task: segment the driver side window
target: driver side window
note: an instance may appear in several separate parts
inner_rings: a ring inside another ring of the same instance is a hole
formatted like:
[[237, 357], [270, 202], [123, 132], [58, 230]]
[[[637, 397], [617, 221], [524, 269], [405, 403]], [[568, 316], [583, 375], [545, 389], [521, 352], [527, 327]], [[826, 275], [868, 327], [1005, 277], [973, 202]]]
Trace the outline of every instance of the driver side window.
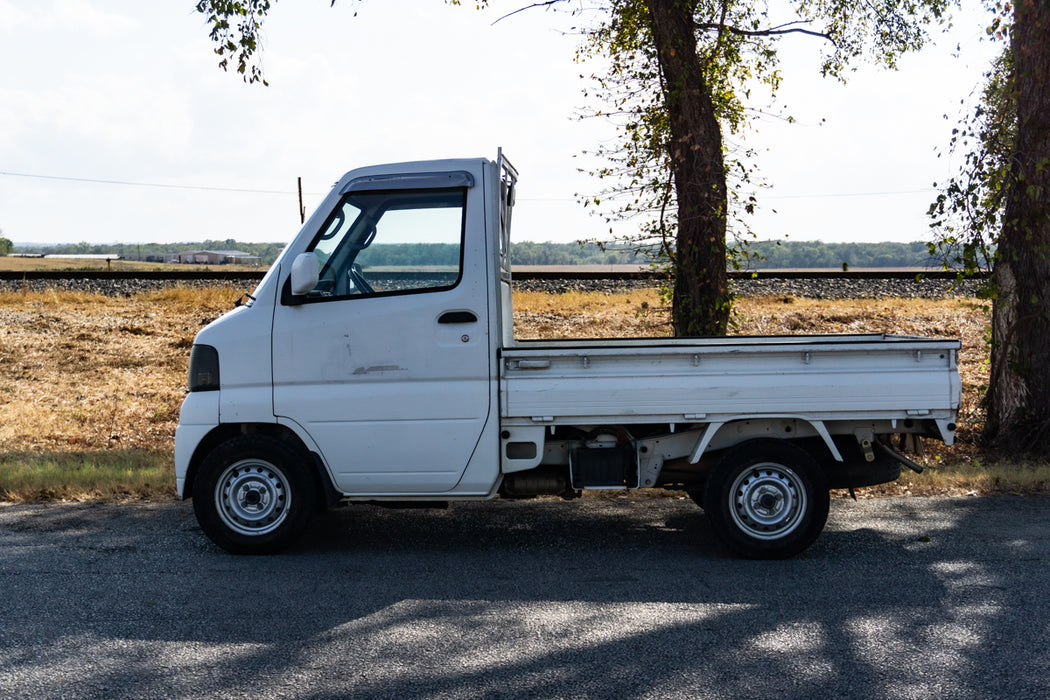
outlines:
[[307, 296], [307, 301], [316, 300], [445, 290], [456, 286], [460, 278], [466, 190], [459, 188], [446, 189], [362, 192], [348, 194], [325, 225], [310, 249], [318, 258], [320, 266], [320, 281]]

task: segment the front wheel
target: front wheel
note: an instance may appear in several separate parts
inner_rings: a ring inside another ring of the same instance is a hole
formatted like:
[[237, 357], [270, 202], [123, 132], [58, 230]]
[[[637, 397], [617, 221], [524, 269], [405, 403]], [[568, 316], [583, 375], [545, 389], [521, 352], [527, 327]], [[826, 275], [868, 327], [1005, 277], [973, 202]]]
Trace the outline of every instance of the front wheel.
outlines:
[[268, 554], [282, 550], [298, 537], [306, 527], [314, 508], [315, 492], [308, 472], [305, 456], [278, 439], [263, 435], [244, 435], [226, 441], [213, 450], [201, 464], [193, 485], [193, 504], [198, 523], [211, 540], [224, 549], [234, 554]]
[[793, 556], [804, 550], [818, 537], [826, 522], [830, 503], [826, 476], [812, 457], [801, 448], [781, 440], [763, 439], [744, 443], [726, 453], [711, 471], [703, 494], [704, 508], [717, 535], [730, 550], [745, 557], [757, 559], [781, 559]]

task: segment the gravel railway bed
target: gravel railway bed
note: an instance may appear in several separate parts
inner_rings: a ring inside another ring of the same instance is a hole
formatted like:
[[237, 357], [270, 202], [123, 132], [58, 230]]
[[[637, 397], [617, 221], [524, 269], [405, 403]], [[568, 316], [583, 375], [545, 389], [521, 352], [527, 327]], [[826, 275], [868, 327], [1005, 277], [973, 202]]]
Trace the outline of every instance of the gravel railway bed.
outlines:
[[[890, 279], [868, 278], [849, 279], [833, 278], [771, 278], [767, 279], [731, 279], [731, 288], [737, 296], [761, 296], [838, 299], [893, 297], [908, 298], [942, 298], [948, 296], [973, 296], [980, 282], [976, 280], [969, 280], [962, 283], [943, 279]], [[657, 286], [652, 280], [582, 280], [563, 279], [559, 280], [523, 280], [515, 282], [515, 289], [523, 291], [542, 291], [555, 293], [570, 291], [599, 291], [607, 293], [621, 293]]]
[[[86, 278], [75, 279], [57, 278], [42, 278], [25, 280], [0, 280], [0, 292], [41, 292], [51, 290], [96, 293], [113, 297], [129, 297], [140, 293], [168, 288], [175, 286], [202, 288], [221, 285], [226, 282], [214, 280], [185, 280], [129, 279], [108, 279]], [[249, 292], [256, 284], [246, 282], [244, 289]]]
[[[732, 290], [739, 296], [761, 296], [838, 299], [893, 297], [908, 298], [942, 298], [948, 296], [974, 296], [980, 280], [969, 280], [959, 283], [954, 280], [927, 278], [909, 279], [865, 277], [861, 278], [794, 278], [736, 279], [731, 281]], [[225, 283], [250, 292], [256, 284], [253, 280], [224, 281], [213, 279], [155, 279], [135, 278], [111, 279], [86, 277], [79, 278], [53, 278], [0, 280], [0, 291], [8, 292], [57, 290], [90, 292], [116, 297], [124, 297], [177, 285], [192, 287], [206, 287]], [[623, 293], [657, 286], [651, 278], [633, 279], [564, 279], [524, 279], [515, 281], [515, 290], [557, 293], [572, 291], [597, 291], [605, 293]]]

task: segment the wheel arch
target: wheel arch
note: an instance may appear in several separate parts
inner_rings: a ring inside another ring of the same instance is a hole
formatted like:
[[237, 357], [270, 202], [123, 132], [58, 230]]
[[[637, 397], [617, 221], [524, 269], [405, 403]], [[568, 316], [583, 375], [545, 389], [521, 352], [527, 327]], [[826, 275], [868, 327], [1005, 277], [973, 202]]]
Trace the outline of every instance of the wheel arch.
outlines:
[[[688, 458], [690, 464], [696, 464], [709, 450], [724, 451], [754, 440], [771, 439], [780, 439], [794, 442], [807, 437], [819, 437], [833, 460], [837, 462], [844, 462], [843, 457], [823, 421], [805, 416], [789, 414], [754, 416], [736, 416], [708, 423]], [[739, 439], [727, 439], [727, 430], [736, 427]], [[816, 459], [820, 460], [820, 455], [812, 455]]]
[[223, 443], [235, 437], [252, 434], [265, 435], [286, 442], [306, 458], [305, 463], [310, 472], [318, 498], [318, 503], [329, 508], [335, 505], [342, 497], [335, 488], [331, 478], [319, 455], [308, 447], [301, 437], [289, 427], [278, 423], [228, 423], [218, 425], [203, 438], [195, 448], [188, 465], [182, 499], [188, 499], [193, 492], [193, 487], [199, 467], [207, 455]]

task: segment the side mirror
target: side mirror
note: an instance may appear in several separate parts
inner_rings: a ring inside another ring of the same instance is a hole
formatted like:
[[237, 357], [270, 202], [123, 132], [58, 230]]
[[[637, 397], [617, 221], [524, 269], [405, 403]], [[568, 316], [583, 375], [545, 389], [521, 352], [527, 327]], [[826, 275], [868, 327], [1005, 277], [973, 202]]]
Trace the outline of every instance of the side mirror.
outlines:
[[295, 296], [302, 296], [307, 294], [317, 286], [319, 279], [320, 266], [317, 256], [311, 252], [298, 255], [293, 261], [290, 278], [291, 294]]

